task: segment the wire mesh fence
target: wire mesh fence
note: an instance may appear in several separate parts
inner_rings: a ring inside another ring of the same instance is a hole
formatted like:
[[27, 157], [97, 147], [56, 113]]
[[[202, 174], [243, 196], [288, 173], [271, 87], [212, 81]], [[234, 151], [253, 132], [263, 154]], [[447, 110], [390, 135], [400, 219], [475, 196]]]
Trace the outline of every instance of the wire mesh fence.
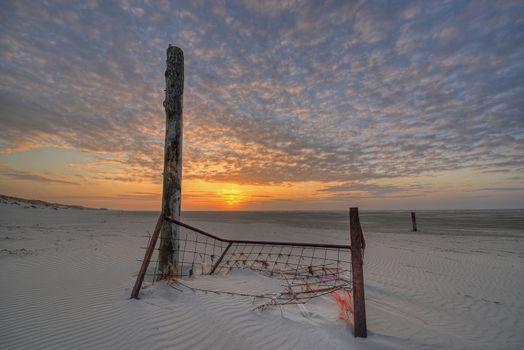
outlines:
[[[266, 299], [264, 303], [257, 305], [254, 309], [263, 309], [272, 305], [303, 304], [313, 299], [330, 293], [339, 304], [339, 316], [352, 323], [355, 336], [366, 337], [366, 328], [363, 274], [362, 268], [365, 243], [358, 217], [358, 208], [351, 208], [350, 213], [351, 242], [354, 247], [347, 245], [323, 244], [291, 242], [240, 240], [224, 239], [177, 220], [160, 216], [154, 232], [150, 239], [143, 263], [132, 292], [132, 297], [136, 299], [145, 276], [149, 277], [153, 283], [157, 279], [168, 278], [168, 283], [176, 290], [175, 283], [194, 291], [210, 292], [253, 297], [253, 305], [256, 298]], [[210, 289], [203, 289], [191, 285], [191, 280], [199, 276], [222, 275], [238, 269], [248, 269], [260, 274], [284, 281], [280, 285], [282, 290], [263, 294], [249, 294], [239, 291], [222, 291]], [[167, 269], [176, 276], [165, 276], [160, 274], [158, 252], [155, 248], [161, 226], [164, 221], [170, 222], [175, 228], [176, 235], [171, 236], [171, 245], [175, 250], [171, 268]]]
[[[176, 220], [170, 221], [178, 227], [178, 233], [172, 244], [177, 248], [177, 256], [175, 264], [178, 279], [192, 278], [204, 275], [223, 275], [237, 269], [248, 269], [263, 275], [279, 279], [284, 281], [285, 290], [280, 294], [285, 296], [283, 301], [308, 299], [338, 290], [345, 290], [350, 292], [352, 288], [351, 277], [351, 253], [349, 245], [316, 244], [293, 242], [229, 240], [218, 237]], [[156, 267], [152, 270], [147, 273], [154, 278], [158, 276], [158, 259], [153, 259]]]
[[[178, 237], [174, 239], [173, 246], [177, 247], [177, 258], [175, 264], [178, 278], [226, 274], [236, 269], [248, 269], [267, 276], [285, 280], [291, 287], [298, 287], [302, 291], [306, 288], [313, 293], [317, 289], [323, 291], [327, 288], [346, 289], [351, 291], [351, 247], [347, 245], [318, 244], [294, 242], [262, 241], [227, 240], [199, 230], [179, 221], [173, 220], [173, 224], [178, 226]], [[146, 274], [152, 282], [161, 277], [158, 266], [158, 247], [151, 258], [152, 263]]]

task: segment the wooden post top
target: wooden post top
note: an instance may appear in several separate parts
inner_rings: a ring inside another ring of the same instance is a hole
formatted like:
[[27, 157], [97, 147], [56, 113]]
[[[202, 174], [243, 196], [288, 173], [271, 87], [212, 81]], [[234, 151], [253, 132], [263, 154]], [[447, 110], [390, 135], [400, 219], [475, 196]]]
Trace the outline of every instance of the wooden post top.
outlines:
[[164, 105], [167, 113], [180, 114], [182, 113], [182, 106], [181, 99], [183, 94], [184, 84], [184, 55], [182, 49], [176, 46], [170, 45], [167, 50], [166, 70], [165, 73], [166, 85]]

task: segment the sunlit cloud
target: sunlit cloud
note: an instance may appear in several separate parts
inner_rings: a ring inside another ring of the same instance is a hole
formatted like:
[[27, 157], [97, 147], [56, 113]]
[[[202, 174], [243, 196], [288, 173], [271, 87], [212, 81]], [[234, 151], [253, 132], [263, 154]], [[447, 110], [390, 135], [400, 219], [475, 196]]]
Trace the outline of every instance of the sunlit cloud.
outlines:
[[[257, 208], [255, 203], [281, 203], [288, 199], [298, 207], [315, 197], [321, 202], [313, 206], [320, 209], [325, 200], [413, 196], [422, 194], [426, 201], [443, 188], [429, 186], [429, 176], [464, 171], [481, 180], [477, 187], [468, 190], [490, 193], [482, 188], [517, 188], [524, 171], [524, 21], [524, 6], [520, 1], [490, 2], [374, 2], [230, 1], [224, 3], [201, 1], [171, 1], [65, 2], [41, 3], [17, 1], [0, 3], [0, 151], [3, 155], [46, 147], [89, 153], [90, 158], [66, 163], [68, 175], [44, 176], [34, 169], [9, 165], [12, 172], [3, 174], [5, 181], [43, 178], [74, 183], [87, 183], [100, 189], [100, 197], [111, 182], [131, 201], [139, 201], [138, 192], [160, 193], [163, 155], [164, 114], [163, 103], [165, 49], [170, 43], [183, 47], [185, 55], [184, 138], [184, 178], [191, 190], [183, 193], [190, 208], [215, 208], [228, 204], [236, 208]], [[297, 189], [307, 183], [316, 185], [305, 195], [265, 196], [269, 187]], [[206, 188], [208, 198], [198, 196], [193, 184], [205, 184], [216, 189]], [[427, 185], [409, 186], [406, 179], [424, 178]], [[485, 183], [491, 173], [493, 184]], [[117, 192], [107, 198], [119, 198]]]

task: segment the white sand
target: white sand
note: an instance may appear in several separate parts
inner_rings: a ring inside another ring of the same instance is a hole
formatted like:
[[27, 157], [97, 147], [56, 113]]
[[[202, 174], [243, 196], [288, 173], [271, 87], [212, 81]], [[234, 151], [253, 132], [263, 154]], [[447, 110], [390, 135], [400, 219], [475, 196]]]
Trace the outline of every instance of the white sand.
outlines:
[[[178, 291], [160, 282], [143, 290], [139, 301], [128, 299], [144, 251], [139, 248], [146, 244], [145, 233], [152, 230], [156, 220], [155, 214], [37, 207], [0, 203], [0, 349], [339, 349], [524, 349], [524, 235], [483, 236], [392, 233], [390, 228], [375, 224], [363, 214], [363, 226], [368, 245], [365, 257], [365, 277], [369, 337], [365, 339], [354, 339], [346, 323], [337, 319], [337, 306], [330, 297], [322, 297], [307, 305], [305, 310], [295, 306], [276, 307], [263, 311], [253, 311], [252, 299], [245, 297], [197, 293], [182, 288]], [[348, 233], [343, 231], [285, 226], [274, 223], [239, 223], [197, 221], [193, 218], [190, 222], [224, 236], [279, 238], [279, 232], [286, 231], [286, 240], [344, 243]], [[224, 290], [255, 291], [270, 289], [275, 281], [246, 271], [239, 271], [226, 276], [205, 276], [190, 282], [200, 287]], [[443, 218], [426, 231], [436, 233], [447, 228]]]

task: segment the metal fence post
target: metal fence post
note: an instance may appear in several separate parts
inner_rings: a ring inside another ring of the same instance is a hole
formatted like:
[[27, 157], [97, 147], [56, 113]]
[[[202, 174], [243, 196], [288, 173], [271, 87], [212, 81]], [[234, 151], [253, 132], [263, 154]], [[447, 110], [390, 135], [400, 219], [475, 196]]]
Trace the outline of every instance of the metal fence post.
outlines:
[[353, 290], [353, 300], [354, 320], [353, 324], [355, 337], [367, 337], [366, 313], [365, 308], [364, 280], [363, 271], [363, 252], [365, 248], [365, 242], [359, 218], [358, 208], [350, 208], [350, 225], [351, 247], [352, 276]]

